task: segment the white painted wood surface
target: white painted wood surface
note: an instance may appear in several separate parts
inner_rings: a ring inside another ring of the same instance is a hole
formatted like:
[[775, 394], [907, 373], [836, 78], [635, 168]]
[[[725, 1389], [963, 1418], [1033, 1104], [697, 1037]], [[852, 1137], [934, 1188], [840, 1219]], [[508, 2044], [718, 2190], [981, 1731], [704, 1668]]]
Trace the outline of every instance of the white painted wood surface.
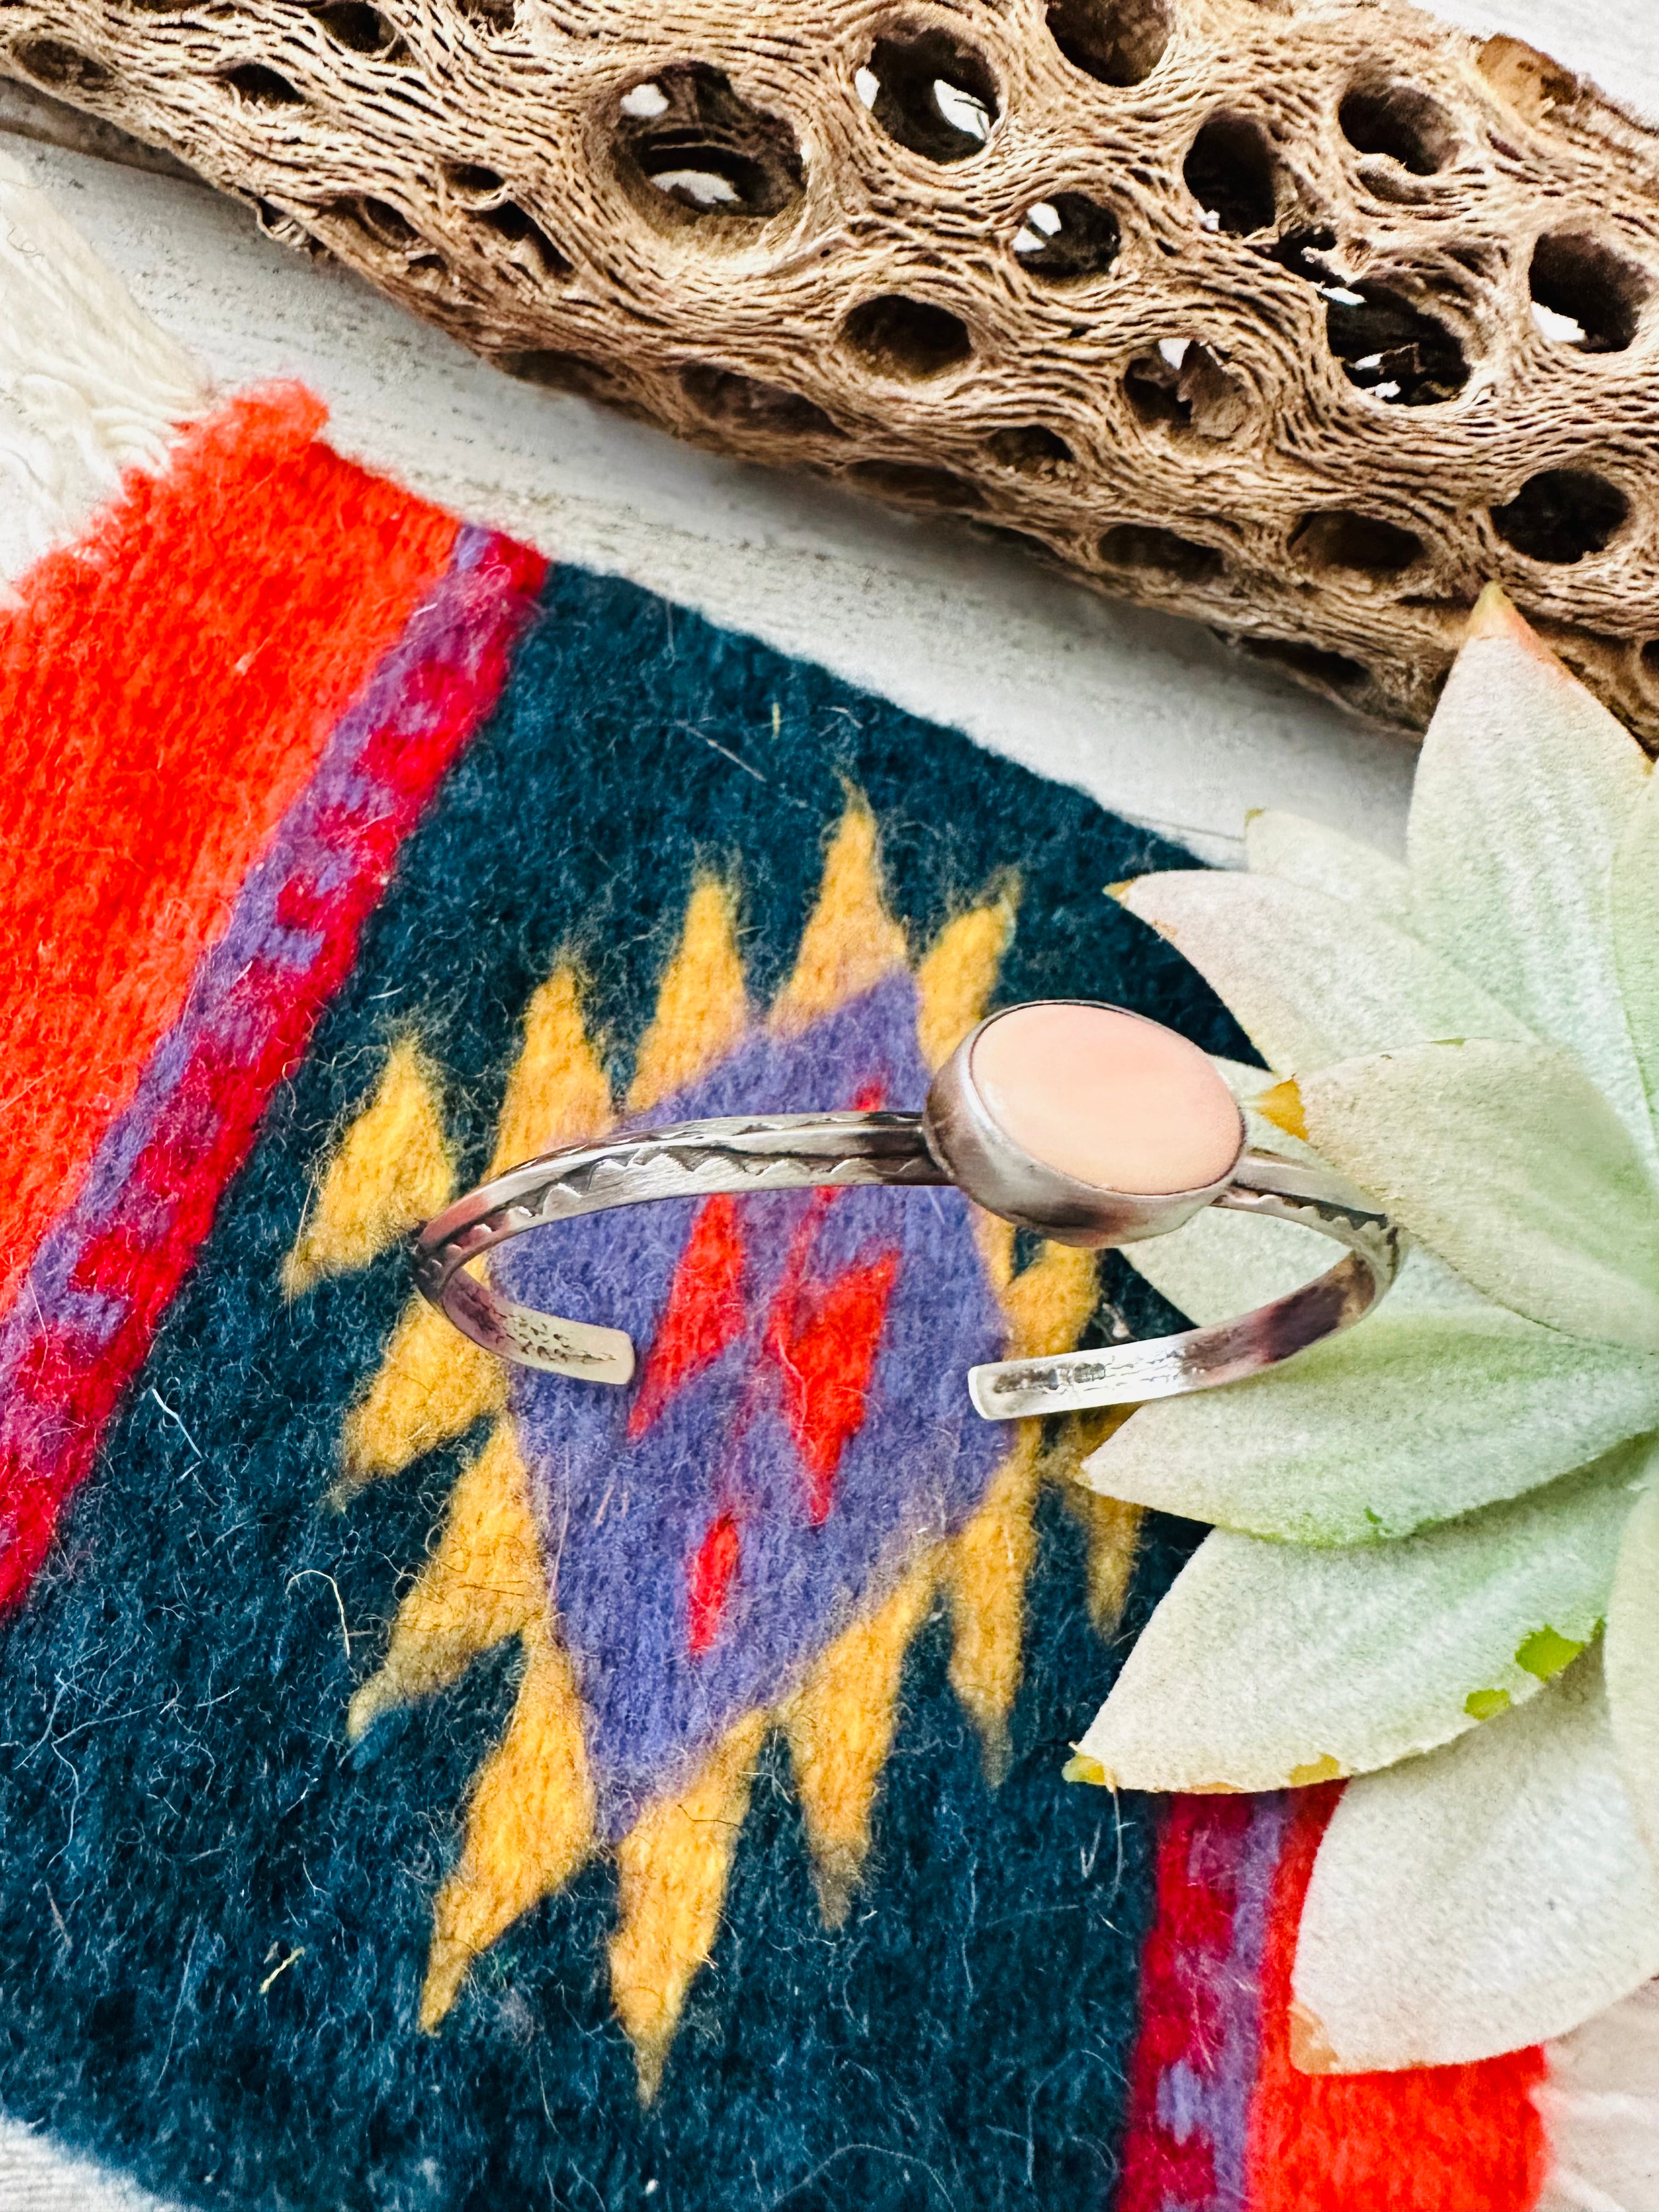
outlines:
[[[712, 459], [577, 401], [523, 390], [398, 313], [353, 276], [290, 257], [257, 235], [249, 216], [196, 185], [8, 136], [6, 147], [125, 279], [141, 306], [228, 388], [274, 375], [300, 375], [329, 401], [337, 444], [448, 506], [525, 535], [554, 556], [615, 573], [832, 669], [1222, 860], [1234, 857], [1246, 809], [1286, 805], [1380, 841], [1398, 841], [1411, 775], [1411, 751], [1231, 657], [1192, 627], [1108, 605], [959, 530], [902, 520], [828, 489]], [[1439, 12], [1476, 30], [1510, 30], [1589, 74], [1627, 106], [1659, 117], [1659, 9], [1653, 0], [1446, 0]], [[166, 2212], [14, 2123], [0, 2121], [0, 2212]]]

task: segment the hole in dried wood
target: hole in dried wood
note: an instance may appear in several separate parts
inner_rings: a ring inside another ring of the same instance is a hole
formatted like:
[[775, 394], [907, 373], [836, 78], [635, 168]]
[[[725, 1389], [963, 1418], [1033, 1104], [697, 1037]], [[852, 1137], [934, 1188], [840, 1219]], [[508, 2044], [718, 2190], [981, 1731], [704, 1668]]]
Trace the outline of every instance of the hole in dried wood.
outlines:
[[1346, 697], [1371, 685], [1370, 672], [1359, 662], [1348, 656], [1299, 641], [1252, 638], [1238, 641], [1247, 656], [1279, 668], [1304, 680]]
[[1124, 372], [1124, 392], [1135, 415], [1142, 422], [1149, 424], [1161, 422], [1180, 427], [1190, 426], [1190, 407], [1178, 398], [1179, 368], [1161, 352], [1135, 357]]
[[11, 49], [10, 61], [34, 81], [59, 91], [79, 92], [100, 89], [110, 82], [111, 73], [105, 66], [78, 50], [56, 40], [45, 39], [24, 41]]
[[1337, 508], [1316, 511], [1304, 517], [1291, 537], [1291, 550], [1305, 566], [1316, 569], [1340, 569], [1381, 576], [1399, 575], [1422, 555], [1423, 543], [1418, 533], [1386, 520], [1352, 510]]
[[516, 21], [516, 0], [455, 0], [459, 13], [489, 35], [499, 35], [513, 30]]
[[824, 410], [803, 395], [741, 374], [711, 365], [692, 364], [681, 370], [681, 381], [689, 398], [708, 419], [726, 427], [763, 434], [842, 437], [845, 434]]
[[1571, 564], [1606, 548], [1628, 518], [1630, 506], [1624, 492], [1607, 479], [1589, 471], [1548, 470], [1530, 477], [1513, 501], [1490, 508], [1493, 526], [1505, 542], [1526, 557], [1556, 565]]
[[1123, 87], [1139, 83], [1156, 67], [1170, 40], [1173, 15], [1167, 0], [1049, 0], [1047, 14], [1048, 28], [1062, 54], [1075, 66], [1104, 84]]
[[1336, 245], [1335, 232], [1327, 225], [1288, 231], [1278, 239], [1254, 245], [1251, 249], [1305, 281], [1319, 286], [1333, 281], [1323, 258], [1333, 252]]
[[995, 78], [983, 57], [945, 31], [937, 27], [900, 32], [878, 40], [857, 81], [859, 92], [878, 124], [896, 143], [937, 162], [951, 163], [970, 157], [983, 145], [1000, 112]]
[[1148, 424], [1161, 423], [1218, 441], [1232, 437], [1249, 418], [1250, 400], [1246, 386], [1219, 362], [1207, 347], [1188, 339], [1161, 340], [1156, 352], [1132, 359], [1124, 373], [1124, 393], [1139, 420]]
[[405, 254], [426, 245], [417, 228], [395, 205], [377, 198], [367, 195], [332, 203], [325, 212], [360, 227], [376, 244]]
[[1338, 120], [1343, 134], [1358, 153], [1391, 158], [1415, 176], [1431, 175], [1444, 167], [1456, 149], [1457, 133], [1449, 112], [1426, 92], [1407, 82], [1367, 77], [1352, 86], [1339, 106]]
[[1659, 640], [1652, 640], [1644, 643], [1640, 649], [1639, 662], [1641, 675], [1650, 683], [1659, 685]]
[[922, 465], [872, 460], [857, 463], [845, 471], [846, 478], [864, 489], [935, 508], [975, 508], [983, 503], [983, 495], [975, 484], [947, 471]]
[[944, 308], [901, 295], [885, 295], [860, 304], [847, 317], [842, 333], [852, 349], [869, 368], [885, 377], [903, 381], [920, 381], [938, 378], [971, 358], [972, 343], [964, 322]]
[[1063, 283], [1095, 276], [1110, 269], [1120, 250], [1121, 229], [1116, 214], [1109, 208], [1084, 194], [1061, 191], [1029, 207], [1013, 241], [1013, 250], [1024, 269], [1050, 282]]
[[315, 256], [325, 256], [327, 250], [319, 240], [312, 236], [295, 216], [263, 198], [256, 198], [253, 203], [257, 225], [262, 233], [289, 249]]
[[367, 0], [329, 0], [329, 3], [315, 10], [316, 19], [336, 43], [351, 51], [365, 54], [384, 53], [404, 44], [398, 31]]
[[1587, 353], [1621, 351], [1632, 343], [1650, 284], [1644, 272], [1595, 237], [1577, 233], [1557, 233], [1539, 238], [1530, 264], [1529, 283], [1536, 321], [1545, 335]]
[[1032, 423], [1004, 428], [994, 434], [988, 441], [988, 448], [993, 458], [1002, 465], [1026, 473], [1042, 474], [1070, 465], [1075, 459], [1071, 447], [1062, 437], [1044, 424]]
[[1146, 524], [1121, 524], [1108, 531], [1099, 541], [1099, 556], [1106, 564], [1121, 569], [1144, 572], [1176, 582], [1199, 584], [1217, 580], [1224, 568], [1224, 557], [1217, 549], [1188, 539], [1167, 528]]
[[1444, 325], [1419, 309], [1401, 294], [1379, 283], [1362, 283], [1351, 286], [1329, 284], [1320, 288], [1326, 300], [1328, 342], [1351, 382], [1379, 399], [1404, 405], [1437, 404], [1458, 396], [1468, 381], [1469, 369], [1458, 338]]
[[453, 162], [445, 165], [444, 177], [456, 197], [470, 206], [480, 206], [506, 191], [506, 179], [498, 173], [484, 165]]
[[514, 378], [548, 390], [592, 398], [611, 400], [624, 390], [620, 379], [606, 366], [571, 352], [546, 349], [505, 352], [495, 356], [495, 365]]
[[636, 202], [655, 216], [667, 213], [675, 220], [718, 216], [756, 220], [775, 215], [799, 198], [802, 188], [802, 162], [794, 134], [782, 119], [748, 105], [722, 72], [702, 64], [676, 64], [624, 94], [619, 104], [616, 137], [619, 171]]
[[539, 225], [523, 208], [509, 201], [477, 212], [475, 219], [514, 247], [522, 246], [527, 250], [515, 258], [534, 263], [546, 275], [562, 277], [572, 274], [570, 262]]
[[1272, 149], [1261, 125], [1250, 118], [1224, 112], [1211, 118], [1197, 133], [1182, 168], [1186, 186], [1205, 213], [1205, 228], [1242, 236], [1272, 226], [1277, 213], [1275, 167]]
[[270, 68], [260, 64], [244, 64], [224, 73], [222, 80], [241, 99], [252, 105], [270, 108], [303, 104], [304, 96], [291, 82]]

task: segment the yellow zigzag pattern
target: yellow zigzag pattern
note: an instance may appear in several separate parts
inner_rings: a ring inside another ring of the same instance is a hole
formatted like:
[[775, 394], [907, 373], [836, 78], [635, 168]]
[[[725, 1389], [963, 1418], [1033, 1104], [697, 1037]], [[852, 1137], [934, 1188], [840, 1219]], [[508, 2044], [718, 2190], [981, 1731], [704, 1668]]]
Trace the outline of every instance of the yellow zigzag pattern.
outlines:
[[[439, 1892], [420, 2021], [434, 2030], [454, 2002], [471, 1962], [534, 1903], [560, 1888], [595, 1849], [595, 1809], [579, 1693], [556, 1629], [501, 1367], [416, 1297], [397, 1326], [380, 1368], [346, 1422], [336, 1502], [489, 1419], [489, 1438], [457, 1481], [436, 1545], [398, 1611], [383, 1665], [351, 1700], [347, 1730], [354, 1741], [385, 1711], [444, 1688], [483, 1653], [516, 1637], [526, 1662], [510, 1723], [474, 1780], [459, 1860]], [[642, 2098], [654, 2095], [689, 1989], [716, 1941], [729, 1869], [762, 1747], [775, 1727], [787, 1741], [825, 1923], [843, 1922], [866, 1857], [878, 1783], [894, 1738], [902, 1662], [917, 1630], [942, 1601], [953, 1626], [950, 1680], [980, 1732], [988, 1777], [1000, 1779], [1020, 1674], [1024, 1591], [1035, 1548], [1034, 1506], [1044, 1471], [1067, 1473], [1100, 1434], [1070, 1437], [1041, 1465], [1041, 1426], [1021, 1423], [981, 1507], [961, 1533], [915, 1563], [880, 1607], [812, 1660], [791, 1698], [738, 1722], [687, 1783], [653, 1802], [617, 1847], [618, 1917], [609, 1954], [613, 2004], [635, 2047]], [[367, 1261], [449, 1200], [455, 1181], [434, 1074], [409, 1041], [394, 1045], [374, 1097], [342, 1136], [283, 1274], [290, 1295]], [[624, 1110], [641, 1113], [694, 1080], [737, 1045], [752, 1021], [730, 887], [709, 878], [696, 883], [638, 1056]], [[874, 817], [855, 796], [827, 848], [819, 896], [769, 1021], [784, 1032], [803, 1029], [908, 961], [906, 939], [884, 904]], [[617, 1116], [583, 1016], [577, 973], [564, 964], [532, 995], [501, 1117], [491, 1174], [534, 1153], [602, 1133]], [[987, 1006], [1014, 920], [1012, 884], [949, 924], [917, 967], [920, 1043], [929, 1065], [939, 1065]], [[1053, 1244], [1016, 1277], [1012, 1229], [983, 1215], [975, 1221], [987, 1267], [1008, 1315], [1011, 1357], [1054, 1352], [1073, 1344], [1097, 1296], [1090, 1256]], [[1068, 1482], [1066, 1494], [1089, 1534], [1091, 1609], [1103, 1631], [1115, 1624], [1133, 1556], [1138, 1515]]]

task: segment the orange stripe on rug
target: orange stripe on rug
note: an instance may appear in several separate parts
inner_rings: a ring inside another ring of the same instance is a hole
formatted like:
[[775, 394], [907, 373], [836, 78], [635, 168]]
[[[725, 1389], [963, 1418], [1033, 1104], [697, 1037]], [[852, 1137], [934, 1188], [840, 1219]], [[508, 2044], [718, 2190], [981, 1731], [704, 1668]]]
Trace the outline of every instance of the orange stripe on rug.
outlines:
[[1540, 2193], [1549, 2156], [1543, 2126], [1530, 2094], [1546, 2073], [1543, 2052], [1534, 2048], [1474, 2063], [1390, 2073], [1310, 2075], [1291, 2066], [1287, 2042], [1291, 1974], [1302, 1907], [1316, 1853], [1340, 1790], [1324, 1786], [1303, 1790], [1275, 1881], [1261, 1971], [1262, 2019], [1261, 2063], [1249, 2132], [1248, 2202], [1251, 2212], [1528, 2212]]
[[0, 789], [0, 1311], [41, 1235], [77, 1188], [96, 1146], [130, 1100], [151, 1051], [179, 1016], [200, 955], [222, 931], [247, 871], [313, 771], [338, 719], [450, 558], [455, 521], [340, 458], [316, 440], [325, 410], [299, 386], [282, 386], [240, 398], [185, 436], [161, 477], [131, 475], [119, 498], [79, 544], [48, 556], [21, 580], [21, 604], [0, 613], [0, 709], [7, 771]]

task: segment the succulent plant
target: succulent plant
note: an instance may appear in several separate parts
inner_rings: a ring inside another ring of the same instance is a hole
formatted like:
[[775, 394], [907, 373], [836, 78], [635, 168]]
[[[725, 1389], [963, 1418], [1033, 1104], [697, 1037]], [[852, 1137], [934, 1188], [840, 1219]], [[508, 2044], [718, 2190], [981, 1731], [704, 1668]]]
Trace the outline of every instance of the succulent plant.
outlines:
[[[1214, 1524], [1158, 1607], [1080, 1747], [1073, 1773], [1135, 1790], [1258, 1791], [1352, 1776], [1324, 1838], [1304, 1908], [1295, 1973], [1292, 2051], [1310, 2069], [1364, 2070], [1470, 2060], [1562, 2033], [1659, 1972], [1659, 787], [1640, 748], [1492, 589], [1482, 599], [1430, 729], [1415, 781], [1404, 863], [1303, 819], [1264, 813], [1249, 825], [1247, 872], [1176, 872], [1143, 878], [1118, 894], [1205, 974], [1272, 1071], [1231, 1070], [1258, 1142], [1312, 1152], [1387, 1207], [1413, 1242], [1395, 1291], [1358, 1328], [1242, 1386], [1140, 1408], [1086, 1464], [1098, 1491]], [[1133, 1255], [1158, 1288], [1201, 1322], [1278, 1294], [1320, 1265], [1307, 1232], [1212, 1213]]]

